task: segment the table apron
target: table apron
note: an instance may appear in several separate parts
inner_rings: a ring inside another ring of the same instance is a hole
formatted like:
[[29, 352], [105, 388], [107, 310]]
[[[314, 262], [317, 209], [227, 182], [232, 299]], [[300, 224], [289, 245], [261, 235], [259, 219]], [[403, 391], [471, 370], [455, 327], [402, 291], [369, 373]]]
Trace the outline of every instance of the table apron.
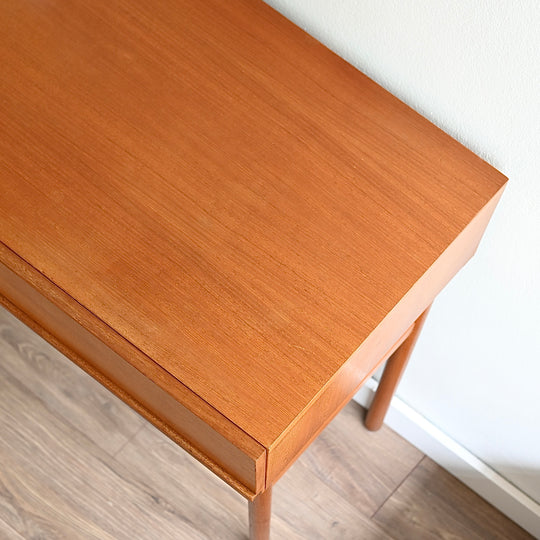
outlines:
[[264, 487], [266, 450], [253, 441], [249, 451], [244, 451], [200, 418], [157, 384], [151, 380], [52, 302], [5, 265], [0, 262], [0, 303], [47, 341], [116, 395], [244, 496], [252, 500]]

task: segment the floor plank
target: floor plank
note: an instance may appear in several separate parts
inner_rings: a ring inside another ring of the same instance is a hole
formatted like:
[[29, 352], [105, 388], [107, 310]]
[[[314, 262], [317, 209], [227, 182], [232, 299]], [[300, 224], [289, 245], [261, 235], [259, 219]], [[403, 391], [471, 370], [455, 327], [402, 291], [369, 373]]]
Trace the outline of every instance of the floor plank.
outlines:
[[374, 516], [374, 520], [397, 540], [423, 539], [482, 540], [488, 539], [499, 540], [523, 540], [533, 538], [522, 529], [499, 512], [475, 493], [428, 458], [424, 458], [420, 464]]
[[351, 401], [321, 434], [302, 456], [302, 460], [319, 479], [354, 506], [365, 515], [371, 516], [400, 484], [423, 457], [422, 453], [387, 427], [383, 426], [378, 432], [370, 432], [362, 427], [364, 411], [357, 403]]
[[272, 538], [284, 540], [291, 538], [297, 539], [332, 540], [381, 540], [393, 537], [367, 516], [361, 513], [345, 499], [324, 484], [300, 459], [284, 476], [273, 490], [274, 504], [273, 520], [279, 522], [284, 522], [288, 529], [285, 534], [275, 534]]
[[4, 521], [0, 519], [0, 540], [24, 540], [24, 537], [17, 533], [14, 529], [7, 525]]
[[132, 471], [143, 484], [151, 486], [162, 497], [172, 501], [181, 508], [187, 520], [196, 525], [205, 538], [242, 538], [247, 529], [247, 504], [244, 498], [238, 494], [155, 428], [148, 423], [114, 458], [124, 467]]
[[[135, 472], [141, 481], [159, 491], [169, 500], [178, 501], [192, 521], [199, 524], [199, 530], [208, 538], [243, 538], [247, 529], [247, 506], [246, 501], [151, 426], [140, 431], [122, 450], [116, 457], [124, 466]], [[272, 539], [306, 539], [351, 540], [361, 538], [377, 540], [390, 537], [382, 529], [322, 482], [301, 459], [286, 474], [275, 487], [273, 501]]]
[[[175, 506], [150, 487], [138, 481], [135, 476], [80, 432], [45, 409], [42, 403], [0, 366], [0, 519], [24, 538], [126, 540], [134, 538], [149, 539], [204, 538]], [[0, 357], [5, 359], [7, 347], [1, 346]]]
[[27, 389], [40, 398], [44, 406], [67, 421], [72, 425], [85, 433], [99, 446], [112, 455], [120, 449], [144, 424], [145, 420], [80, 369], [75, 366], [55, 349], [8, 312], [0, 307], [0, 338], [6, 346], [11, 347], [15, 354], [7, 354], [2, 357], [2, 367], [25, 385]]

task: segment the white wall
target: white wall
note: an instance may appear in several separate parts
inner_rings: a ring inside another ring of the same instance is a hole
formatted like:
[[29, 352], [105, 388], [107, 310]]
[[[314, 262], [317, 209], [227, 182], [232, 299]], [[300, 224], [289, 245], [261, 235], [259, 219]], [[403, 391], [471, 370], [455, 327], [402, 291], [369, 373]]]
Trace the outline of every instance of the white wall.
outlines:
[[398, 393], [401, 400], [532, 498], [540, 503], [540, 3], [536, 0], [478, 0], [470, 3], [453, 0], [368, 1], [364, 0], [266, 0], [271, 5], [510, 177], [510, 182], [476, 256], [439, 297], [434, 306]]

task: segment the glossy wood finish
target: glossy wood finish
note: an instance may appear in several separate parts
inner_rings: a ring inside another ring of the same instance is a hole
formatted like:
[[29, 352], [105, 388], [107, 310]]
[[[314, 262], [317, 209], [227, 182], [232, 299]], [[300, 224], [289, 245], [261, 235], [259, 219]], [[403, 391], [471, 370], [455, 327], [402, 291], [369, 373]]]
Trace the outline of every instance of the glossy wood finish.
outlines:
[[429, 311], [428, 307], [415, 322], [407, 338], [388, 359], [375, 394], [373, 401], [366, 415], [365, 421], [365, 425], [370, 431], [375, 431], [381, 428], [391, 401], [406, 367], [417, 340], [419, 336]]
[[272, 497], [272, 488], [270, 487], [256, 497], [253, 501], [249, 501], [248, 509], [249, 517], [249, 536], [250, 540], [269, 540], [270, 536], [271, 515]]
[[9, 0], [0, 3], [0, 180], [0, 258], [4, 274], [0, 287], [6, 306], [147, 417], [250, 500], [273, 484], [406, 335], [413, 323], [474, 252], [505, 185], [505, 177], [262, 2], [247, 0], [229, 2], [184, 0], [46, 3], [27, 3]]
[[271, 446], [395, 306], [505, 182], [503, 176], [261, 2], [128, 2], [74, 2], [66, 6], [24, 4], [2, 1], [2, 176], [4, 190], [0, 218], [3, 242], [76, 301], [267, 448]]

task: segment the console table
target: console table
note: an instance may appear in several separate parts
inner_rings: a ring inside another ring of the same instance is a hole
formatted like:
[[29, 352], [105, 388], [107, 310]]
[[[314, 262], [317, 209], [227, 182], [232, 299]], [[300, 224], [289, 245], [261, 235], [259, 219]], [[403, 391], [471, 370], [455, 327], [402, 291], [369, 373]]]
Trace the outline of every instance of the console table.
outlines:
[[370, 429], [379, 427], [429, 306], [437, 294], [473, 254], [505, 185], [504, 176], [261, 1], [237, 0], [25, 2], [6, 0], [0, 3], [0, 288], [2, 304], [249, 500], [251, 539], [269, 538], [271, 487], [373, 372], [390, 357], [367, 422]]

